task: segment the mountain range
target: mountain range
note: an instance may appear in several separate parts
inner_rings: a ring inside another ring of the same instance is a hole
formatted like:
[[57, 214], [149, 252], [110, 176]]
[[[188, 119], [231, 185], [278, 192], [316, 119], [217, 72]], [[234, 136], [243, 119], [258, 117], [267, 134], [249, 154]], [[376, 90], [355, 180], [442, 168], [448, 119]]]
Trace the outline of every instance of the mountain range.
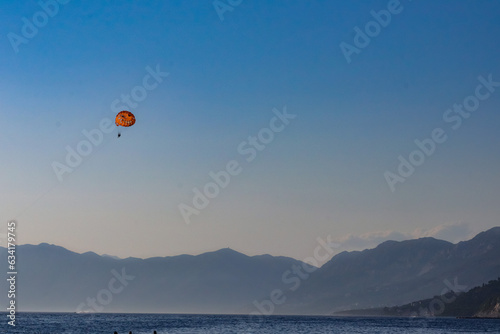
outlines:
[[[68, 312], [148, 312], [183, 313], [326, 314], [349, 309], [401, 305], [453, 291], [463, 292], [500, 276], [500, 226], [478, 234], [470, 240], [455, 244], [432, 238], [424, 238], [402, 241], [387, 241], [372, 249], [339, 253], [319, 268], [291, 258], [266, 255], [248, 256], [228, 248], [199, 255], [184, 255], [143, 259], [135, 258], [122, 259], [90, 252], [79, 254], [59, 246], [46, 244], [16, 246], [17, 261], [16, 302], [20, 311]], [[0, 291], [8, 291], [7, 280], [0, 280]], [[0, 302], [7, 306], [7, 292], [0, 295]], [[7, 259], [7, 249], [0, 247], [0, 257]], [[7, 272], [7, 261], [0, 264], [3, 272]]]
[[294, 298], [284, 308], [283, 313], [293, 313], [304, 308], [313, 314], [321, 314], [348, 309], [378, 307], [403, 304], [451, 291], [462, 292], [488, 281], [497, 278], [500, 274], [500, 227], [496, 227], [481, 233], [470, 240], [455, 244], [445, 241], [432, 238], [423, 238], [397, 242], [387, 240], [373, 249], [351, 252], [344, 252], [337, 255], [319, 269], [306, 281], [300, 294], [294, 294]]

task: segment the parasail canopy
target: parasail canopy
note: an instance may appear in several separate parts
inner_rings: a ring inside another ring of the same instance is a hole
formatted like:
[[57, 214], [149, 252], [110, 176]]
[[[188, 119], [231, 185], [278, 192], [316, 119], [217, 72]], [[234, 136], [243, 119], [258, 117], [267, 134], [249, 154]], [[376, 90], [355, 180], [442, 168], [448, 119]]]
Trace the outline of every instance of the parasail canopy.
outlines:
[[115, 120], [115, 124], [118, 126], [128, 127], [132, 126], [135, 122], [136, 121], [135, 117], [131, 112], [127, 111], [120, 111], [116, 116]]

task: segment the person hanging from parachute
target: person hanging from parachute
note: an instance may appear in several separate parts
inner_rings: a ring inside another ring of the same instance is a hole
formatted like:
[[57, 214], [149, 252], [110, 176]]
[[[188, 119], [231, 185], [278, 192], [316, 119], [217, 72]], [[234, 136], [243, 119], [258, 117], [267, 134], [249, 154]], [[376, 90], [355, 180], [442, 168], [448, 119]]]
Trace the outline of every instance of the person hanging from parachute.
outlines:
[[[136, 120], [134, 115], [131, 112], [127, 111], [121, 111], [116, 115], [115, 122], [116, 126], [130, 127], [130, 126], [134, 125]], [[118, 134], [118, 138], [121, 136], [121, 132], [119, 130]]]

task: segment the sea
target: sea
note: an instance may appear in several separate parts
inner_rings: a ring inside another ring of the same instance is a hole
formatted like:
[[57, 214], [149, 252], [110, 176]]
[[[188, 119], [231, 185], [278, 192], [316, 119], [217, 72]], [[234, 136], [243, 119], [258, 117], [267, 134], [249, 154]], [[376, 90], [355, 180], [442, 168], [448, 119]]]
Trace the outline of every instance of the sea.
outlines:
[[216, 334], [237, 333], [257, 333], [262, 334], [273, 333], [300, 334], [351, 333], [463, 333], [500, 333], [500, 319], [467, 319], [445, 318], [407, 318], [377, 317], [339, 317], [317, 316], [272, 316], [260, 317], [237, 315], [193, 315], [171, 314], [86, 314], [64, 313], [16, 313], [15, 327], [8, 324], [7, 314], [2, 313], [3, 320], [0, 326], [0, 333], [53, 334], [114, 333], [153, 334], [155, 330], [159, 334], [167, 333], [171, 334], [180, 333], [212, 333]]

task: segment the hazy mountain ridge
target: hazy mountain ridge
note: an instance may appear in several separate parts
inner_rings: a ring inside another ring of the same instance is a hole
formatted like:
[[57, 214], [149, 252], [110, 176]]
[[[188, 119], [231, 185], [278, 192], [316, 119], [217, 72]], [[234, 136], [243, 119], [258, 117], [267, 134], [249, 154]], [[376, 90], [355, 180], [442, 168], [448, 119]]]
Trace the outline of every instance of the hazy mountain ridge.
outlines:
[[336, 315], [369, 316], [439, 316], [472, 317], [500, 318], [500, 277], [496, 280], [492, 280], [487, 283], [463, 293], [458, 293], [450, 292], [444, 295], [412, 302], [408, 304], [399, 306], [369, 309], [364, 309], [343, 311], [334, 313]]
[[[186, 255], [140, 259], [136, 258], [116, 259], [91, 252], [79, 254], [58, 246], [43, 243], [39, 245], [21, 245], [17, 247], [18, 289], [17, 297], [21, 310], [50, 311], [76, 311], [78, 306], [89, 298], [96, 298], [100, 290], [108, 289], [108, 284], [115, 276], [112, 271], [120, 273], [124, 267], [125, 275], [134, 276], [119, 293], [113, 293], [111, 303], [99, 306], [106, 312], [196, 312], [220, 313], [237, 312], [244, 304], [248, 304], [281, 284], [281, 273], [287, 270], [294, 264], [301, 265], [300, 261], [287, 257], [257, 256], [251, 257], [229, 249], [224, 249], [194, 256]], [[0, 256], [6, 259], [6, 248], [0, 248]], [[7, 285], [2, 280], [0, 287], [3, 291], [7, 291]], [[0, 301], [6, 304], [6, 296], [1, 295]], [[6, 262], [0, 266], [6, 271]]]
[[295, 294], [293, 299], [281, 308], [283, 313], [295, 313], [297, 304], [313, 313], [330, 314], [335, 311], [350, 309], [399, 305], [440, 294], [457, 280], [458, 285], [465, 285], [469, 289], [495, 278], [500, 274], [500, 226], [478, 234], [473, 239], [456, 244], [432, 238], [425, 238], [403, 241], [386, 241], [375, 248], [358, 252], [342, 253], [335, 256], [305, 282], [300, 294]]
[[[432, 238], [423, 238], [398, 242], [389, 240], [370, 250], [339, 253], [301, 282], [300, 287], [293, 291], [283, 282], [283, 274], [295, 265], [302, 266], [303, 262], [290, 258], [267, 255], [249, 256], [227, 248], [194, 256], [184, 255], [143, 259], [135, 258], [118, 259], [89, 252], [78, 254], [62, 247], [46, 244], [17, 246], [18, 272], [18, 302], [21, 310], [48, 311], [75, 311], [80, 304], [89, 309], [87, 298], [95, 298], [104, 290], [113, 290], [108, 286], [113, 279], [116, 290], [119, 285], [116, 281], [124, 269], [125, 277], [132, 277], [119, 292], [108, 293], [112, 300], [97, 309], [104, 312], [241, 313], [256, 312], [253, 302], [269, 298], [271, 290], [280, 289], [286, 292], [286, 302], [275, 307], [274, 314], [330, 314], [335, 311], [349, 309], [400, 305], [440, 294], [451, 286], [465, 286], [469, 289], [498, 277], [500, 272], [500, 226], [479, 234], [470, 240], [454, 244]], [[0, 289], [7, 291], [6, 281], [0, 281]], [[6, 248], [0, 248], [0, 256], [6, 259]], [[0, 301], [6, 303], [6, 294], [1, 294]], [[6, 271], [6, 261], [0, 265]]]

